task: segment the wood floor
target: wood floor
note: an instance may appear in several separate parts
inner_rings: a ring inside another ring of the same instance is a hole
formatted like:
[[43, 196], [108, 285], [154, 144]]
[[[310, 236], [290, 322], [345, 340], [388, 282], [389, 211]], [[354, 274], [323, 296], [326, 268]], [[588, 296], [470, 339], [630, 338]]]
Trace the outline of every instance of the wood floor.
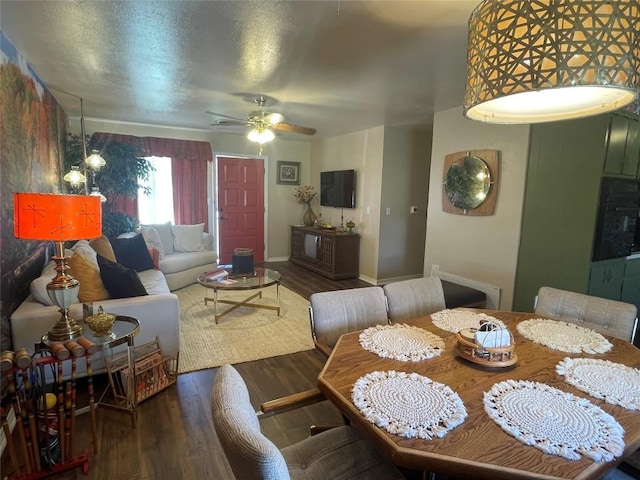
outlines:
[[[49, 477], [59, 479], [109, 480], [114, 479], [209, 479], [224, 480], [233, 478], [211, 423], [210, 398], [216, 368], [179, 375], [177, 384], [138, 405], [137, 427], [132, 428], [129, 416], [125, 413], [98, 407], [98, 455], [91, 452], [90, 415], [84, 414], [76, 418], [77, 454], [85, 447], [90, 451], [89, 472], [87, 476], [78, 468]], [[313, 387], [324, 362], [324, 357], [314, 350], [235, 365], [248, 385], [255, 410], [264, 401]], [[261, 424], [264, 434], [280, 447], [294, 443], [308, 436], [309, 426], [313, 424], [335, 424], [341, 422], [341, 415], [328, 401], [261, 420]], [[288, 262], [277, 262], [264, 265], [281, 272], [283, 285], [307, 298], [314, 292], [368, 286], [369, 284], [358, 279], [332, 281]], [[2, 458], [2, 478], [10, 475], [13, 470], [6, 451]], [[97, 383], [106, 387], [106, 378], [96, 378]]]

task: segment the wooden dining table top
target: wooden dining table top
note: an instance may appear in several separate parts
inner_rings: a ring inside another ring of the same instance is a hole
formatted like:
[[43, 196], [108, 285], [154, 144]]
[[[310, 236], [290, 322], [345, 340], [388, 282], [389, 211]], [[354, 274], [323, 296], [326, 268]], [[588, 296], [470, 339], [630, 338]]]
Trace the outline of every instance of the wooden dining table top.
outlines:
[[[504, 322], [513, 334], [518, 361], [515, 365], [503, 368], [490, 368], [469, 361], [455, 354], [456, 334], [435, 327], [429, 315], [402, 323], [425, 329], [443, 338], [446, 350], [438, 357], [416, 362], [406, 362], [381, 357], [362, 348], [359, 342], [359, 332], [345, 334], [339, 340], [318, 377], [318, 386], [322, 393], [337, 406], [350, 422], [374, 443], [378, 449], [397, 465], [424, 471], [436, 472], [460, 478], [513, 479], [598, 479], [623, 459], [640, 447], [640, 412], [609, 404], [590, 396], [564, 381], [564, 377], [556, 373], [556, 365], [566, 357], [582, 357], [602, 359], [640, 369], [640, 350], [628, 342], [607, 336], [614, 347], [606, 354], [572, 354], [552, 349], [529, 340], [518, 333], [516, 327], [519, 322], [541, 316], [530, 313], [473, 310], [486, 313]], [[596, 462], [583, 456], [578, 460], [569, 460], [559, 456], [547, 454], [532, 446], [525, 445], [502, 429], [484, 411], [483, 396], [494, 384], [508, 379], [540, 382], [580, 397], [587, 398], [595, 405], [614, 417], [624, 429], [625, 452], [621, 457], [611, 462]], [[465, 421], [442, 438], [429, 439], [407, 438], [392, 434], [367, 421], [352, 401], [352, 390], [357, 379], [371, 372], [392, 370], [402, 372], [414, 372], [446, 385], [458, 394], [464, 403], [468, 415]]]

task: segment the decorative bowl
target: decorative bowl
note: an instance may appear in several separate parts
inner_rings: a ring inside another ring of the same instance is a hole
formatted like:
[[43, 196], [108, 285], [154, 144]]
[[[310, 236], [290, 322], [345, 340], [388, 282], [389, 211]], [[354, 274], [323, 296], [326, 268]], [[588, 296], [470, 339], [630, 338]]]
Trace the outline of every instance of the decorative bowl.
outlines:
[[109, 335], [116, 318], [116, 314], [105, 313], [101, 305], [97, 314], [89, 316], [85, 319], [85, 322], [93, 332], [96, 337], [104, 337]]

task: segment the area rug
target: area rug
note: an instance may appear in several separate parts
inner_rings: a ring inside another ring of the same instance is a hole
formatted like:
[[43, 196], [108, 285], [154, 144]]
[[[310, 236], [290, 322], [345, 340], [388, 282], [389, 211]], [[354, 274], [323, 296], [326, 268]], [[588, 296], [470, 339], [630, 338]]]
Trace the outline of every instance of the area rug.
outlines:
[[[274, 310], [240, 307], [219, 319], [219, 324], [215, 323], [213, 301], [205, 307], [204, 296], [213, 297], [213, 291], [206, 289], [200, 285], [195, 284], [174, 292], [178, 296], [180, 308], [180, 342], [179, 373], [183, 373], [216, 367], [226, 363], [233, 364], [256, 360], [308, 350], [314, 348], [311, 332], [308, 310], [309, 302], [301, 296], [280, 285], [280, 317]], [[262, 299], [256, 298], [251, 302], [276, 306], [276, 286], [264, 288]], [[241, 300], [258, 291], [256, 289], [246, 291], [225, 291], [219, 293], [219, 299]], [[221, 304], [220, 309], [227, 309], [229, 305]]]

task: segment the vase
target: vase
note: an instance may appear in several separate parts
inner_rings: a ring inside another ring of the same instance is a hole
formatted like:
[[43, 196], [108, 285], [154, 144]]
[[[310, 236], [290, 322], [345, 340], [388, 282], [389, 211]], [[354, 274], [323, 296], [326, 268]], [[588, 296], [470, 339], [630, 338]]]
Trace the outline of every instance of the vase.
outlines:
[[315, 223], [316, 219], [316, 215], [309, 204], [307, 204], [307, 208], [303, 216], [303, 222], [305, 226], [313, 226]]

